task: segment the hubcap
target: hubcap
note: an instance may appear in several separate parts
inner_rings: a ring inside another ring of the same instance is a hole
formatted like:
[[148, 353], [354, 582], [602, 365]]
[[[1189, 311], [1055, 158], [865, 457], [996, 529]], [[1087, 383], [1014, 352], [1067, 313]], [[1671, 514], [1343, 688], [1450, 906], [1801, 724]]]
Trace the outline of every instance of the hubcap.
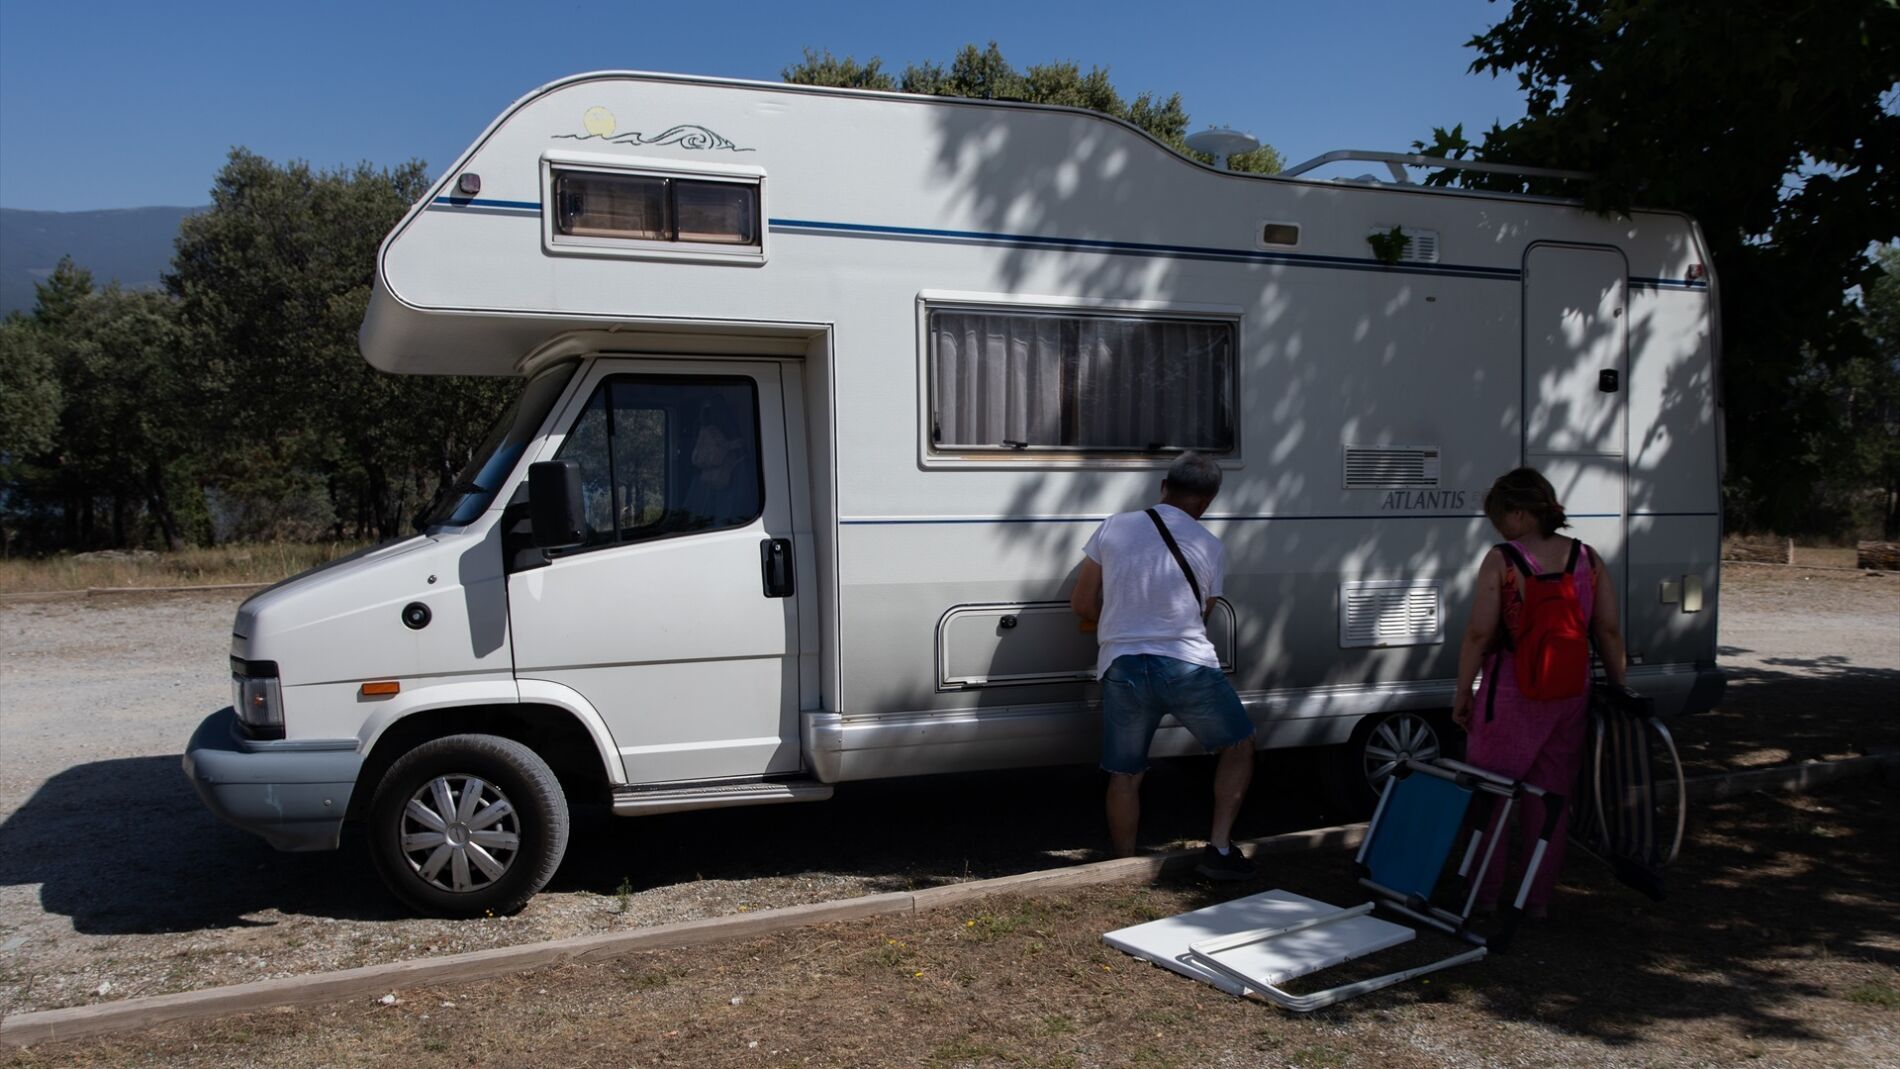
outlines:
[[1430, 724], [1421, 717], [1410, 714], [1398, 714], [1388, 718], [1378, 724], [1367, 739], [1364, 748], [1364, 769], [1367, 782], [1376, 791], [1382, 789], [1384, 781], [1407, 758], [1425, 761], [1436, 759], [1441, 751], [1436, 732]]
[[494, 785], [472, 775], [452, 774], [436, 777], [417, 790], [406, 805], [399, 832], [401, 849], [415, 874], [441, 891], [463, 892], [480, 891], [504, 876], [520, 849], [520, 819], [506, 795]]

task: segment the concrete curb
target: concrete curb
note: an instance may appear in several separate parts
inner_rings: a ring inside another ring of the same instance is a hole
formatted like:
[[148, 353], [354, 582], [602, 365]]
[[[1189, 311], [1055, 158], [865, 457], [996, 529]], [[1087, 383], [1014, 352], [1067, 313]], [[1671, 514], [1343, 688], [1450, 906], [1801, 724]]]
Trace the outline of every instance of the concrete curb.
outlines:
[[[1146, 879], [1190, 868], [1198, 852], [1193, 850], [1118, 859], [905, 892], [890, 893], [529, 944], [120, 1001], [14, 1014], [0, 1019], [0, 1046], [21, 1047], [39, 1043], [84, 1039], [174, 1022], [380, 995], [395, 990], [477, 980], [563, 963], [602, 961], [641, 951], [672, 949], [767, 934], [792, 928], [879, 916], [911, 915], [956, 906], [999, 893], [1038, 894], [1070, 888]], [[1713, 800], [1761, 790], [1803, 790], [1826, 783], [1875, 776], [1900, 767], [1900, 752], [1703, 777], [1689, 781], [1691, 799]], [[1254, 858], [1357, 846], [1367, 827], [1362, 823], [1302, 831], [1243, 841]]]

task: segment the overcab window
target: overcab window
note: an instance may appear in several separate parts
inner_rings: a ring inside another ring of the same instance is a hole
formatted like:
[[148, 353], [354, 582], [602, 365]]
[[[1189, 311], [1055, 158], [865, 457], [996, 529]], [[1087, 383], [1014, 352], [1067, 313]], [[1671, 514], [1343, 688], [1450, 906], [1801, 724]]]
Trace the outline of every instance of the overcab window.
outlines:
[[927, 314], [932, 449], [940, 451], [1155, 453], [1188, 449], [1222, 454], [1234, 451], [1235, 325], [1231, 321], [937, 308]]
[[652, 175], [558, 171], [554, 173], [555, 206], [554, 226], [557, 237], [628, 240], [760, 247], [759, 188], [756, 182], [699, 180]]

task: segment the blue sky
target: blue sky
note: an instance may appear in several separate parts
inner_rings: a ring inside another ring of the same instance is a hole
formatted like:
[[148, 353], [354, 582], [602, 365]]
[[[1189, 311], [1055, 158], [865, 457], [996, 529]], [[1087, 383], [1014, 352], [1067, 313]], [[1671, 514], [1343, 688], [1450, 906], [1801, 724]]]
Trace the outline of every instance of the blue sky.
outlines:
[[543, 82], [588, 69], [626, 68], [772, 80], [808, 46], [884, 61], [889, 69], [928, 58], [943, 62], [963, 42], [995, 40], [1016, 67], [1058, 59], [1106, 66], [1123, 94], [1180, 92], [1197, 129], [1213, 123], [1243, 128], [1279, 148], [1290, 163], [1336, 148], [1401, 150], [1439, 124], [1481, 128], [1522, 114], [1514, 80], [1465, 74], [1472, 55], [1463, 43], [1504, 16], [1509, 4], [1469, 0], [1290, 3], [958, 2], [949, 4], [564, 2], [544, 4], [456, 3], [94, 3], [0, 0], [0, 207], [63, 210], [205, 203], [211, 178], [232, 146], [329, 167], [366, 160], [381, 166], [419, 157], [438, 173], [510, 102]]

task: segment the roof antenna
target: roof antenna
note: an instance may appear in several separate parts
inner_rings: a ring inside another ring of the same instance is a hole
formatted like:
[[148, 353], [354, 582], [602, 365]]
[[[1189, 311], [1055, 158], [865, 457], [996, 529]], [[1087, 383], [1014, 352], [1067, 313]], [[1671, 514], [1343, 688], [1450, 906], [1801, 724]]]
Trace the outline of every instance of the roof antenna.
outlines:
[[1257, 150], [1262, 146], [1252, 135], [1226, 127], [1211, 127], [1187, 137], [1186, 144], [1191, 150], [1213, 156], [1213, 166], [1220, 170], [1230, 170], [1228, 163], [1230, 156], [1243, 154]]

